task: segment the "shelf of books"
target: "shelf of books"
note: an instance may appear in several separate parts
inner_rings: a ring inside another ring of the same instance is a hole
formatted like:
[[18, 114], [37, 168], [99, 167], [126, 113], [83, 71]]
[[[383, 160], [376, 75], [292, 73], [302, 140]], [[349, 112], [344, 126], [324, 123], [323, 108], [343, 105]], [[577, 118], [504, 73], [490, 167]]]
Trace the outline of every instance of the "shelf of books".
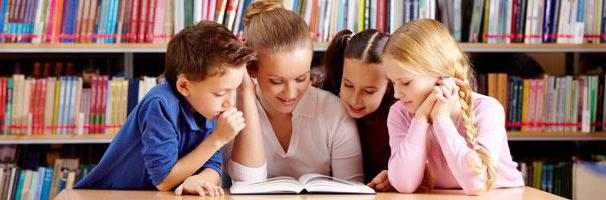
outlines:
[[[518, 43], [523, 44], [593, 44], [606, 42], [606, 18], [603, 18], [603, 1], [554, 1], [509, 0], [497, 1], [478, 0], [460, 1], [426, 1], [412, 0], [398, 1], [376, 0], [344, 0], [340, 1], [284, 0], [283, 4], [285, 8], [299, 14], [307, 23], [313, 36], [317, 42], [327, 42], [342, 29], [349, 29], [357, 32], [367, 29], [376, 29], [383, 32], [391, 33], [404, 24], [415, 19], [428, 18], [438, 19], [447, 26], [457, 41], [468, 43], [482, 42], [492, 44]], [[247, 6], [254, 0], [211, 0], [205, 1], [183, 0], [137, 0], [133, 1], [99, 0], [20, 0], [16, 1], [2, 0], [0, 4], [0, 43], [90, 43], [103, 44], [126, 43], [165, 43], [175, 34], [184, 28], [202, 20], [210, 20], [223, 24], [240, 37], [244, 29], [243, 20]], [[547, 49], [587, 51], [604, 47], [595, 47], [547, 45], [536, 48], [522, 47], [527, 50], [542, 50]], [[476, 45], [470, 45], [471, 50], [484, 50], [488, 51], [506, 49], [490, 47], [476, 49]]]
[[58, 135], [24, 135], [20, 134], [10, 135], [0, 135], [0, 144], [101, 144], [110, 143], [115, 136], [115, 134], [108, 133], [110, 134], [80, 134]]
[[[126, 43], [108, 44], [86, 43], [39, 43], [35, 44], [29, 43], [0, 43], [0, 53], [164, 53], [166, 50], [166, 43]], [[499, 44], [477, 43], [460, 43], [460, 47], [466, 52], [472, 53], [477, 52], [565, 52], [606, 52], [606, 44], [529, 44], [519, 43]], [[314, 50], [319, 52], [326, 51], [329, 45], [328, 41], [315, 44]]]

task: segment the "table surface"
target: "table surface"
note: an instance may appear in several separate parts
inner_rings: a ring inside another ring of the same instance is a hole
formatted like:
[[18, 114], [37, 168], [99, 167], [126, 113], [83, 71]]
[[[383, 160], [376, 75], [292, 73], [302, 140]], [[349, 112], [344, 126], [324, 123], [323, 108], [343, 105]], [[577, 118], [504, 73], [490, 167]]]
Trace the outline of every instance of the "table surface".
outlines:
[[217, 197], [202, 197], [191, 195], [177, 196], [172, 192], [146, 191], [110, 190], [64, 190], [55, 198], [60, 200], [93, 199], [126, 199], [130, 200], [145, 199], [171, 200], [172, 199], [184, 200], [191, 199], [209, 199], [242, 200], [265, 199], [295, 199], [299, 200], [314, 199], [325, 199], [370, 200], [374, 199], [381, 200], [397, 199], [399, 200], [450, 199], [499, 199], [506, 200], [529, 199], [539, 199], [543, 200], [554, 199], [566, 199], [561, 197], [529, 187], [522, 188], [495, 189], [481, 196], [468, 196], [463, 194], [461, 190], [435, 190], [430, 193], [400, 194], [401, 193], [378, 193], [375, 195], [342, 195], [338, 194], [322, 195], [313, 194], [295, 195], [228, 195]]

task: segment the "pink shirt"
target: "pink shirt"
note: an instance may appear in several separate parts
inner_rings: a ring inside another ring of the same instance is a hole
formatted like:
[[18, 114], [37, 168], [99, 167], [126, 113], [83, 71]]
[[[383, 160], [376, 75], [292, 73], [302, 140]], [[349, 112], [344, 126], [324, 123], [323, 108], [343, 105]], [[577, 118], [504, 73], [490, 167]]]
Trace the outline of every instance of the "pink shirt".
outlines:
[[[390, 137], [391, 155], [388, 165], [388, 177], [392, 186], [402, 193], [412, 193], [419, 187], [422, 181], [426, 162], [435, 181], [435, 188], [462, 188], [466, 194], [478, 194], [484, 188], [487, 177], [487, 171], [479, 174], [471, 169], [467, 155], [471, 154], [472, 160], [481, 161], [473, 149], [468, 146], [464, 136], [465, 130], [461, 121], [454, 122], [448, 117], [436, 118], [432, 124], [414, 119], [414, 114], [407, 111], [401, 102], [397, 102], [391, 107], [387, 122]], [[510, 187], [519, 187], [524, 185], [522, 174], [517, 168], [517, 163], [513, 161], [510, 153], [505, 126], [505, 115], [504, 110], [500, 103], [494, 98], [475, 93], [473, 95], [479, 146], [489, 152], [497, 168], [497, 176], [493, 188]]]

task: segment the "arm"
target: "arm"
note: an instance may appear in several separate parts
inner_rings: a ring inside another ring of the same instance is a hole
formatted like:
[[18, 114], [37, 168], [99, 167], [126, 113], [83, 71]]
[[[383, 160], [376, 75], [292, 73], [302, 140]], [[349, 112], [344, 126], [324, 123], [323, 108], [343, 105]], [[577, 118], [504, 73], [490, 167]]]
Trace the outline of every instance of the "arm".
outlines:
[[[475, 151], [468, 146], [464, 136], [460, 135], [455, 125], [449, 117], [444, 116], [436, 119], [433, 125], [433, 130], [444, 155], [451, 172], [467, 195], [476, 195], [481, 193], [486, 190], [487, 171], [483, 171], [479, 173], [472, 170], [471, 164], [478, 165], [483, 163]], [[507, 141], [506, 138], [504, 111], [498, 102], [494, 101], [486, 102], [475, 109], [476, 114], [477, 138], [479, 147], [487, 151], [495, 163], [499, 160], [499, 151]]]
[[405, 115], [404, 106], [399, 102], [391, 106], [387, 121], [388, 130], [390, 137], [391, 156], [388, 163], [388, 178], [391, 185], [400, 192], [405, 193], [413, 193], [418, 188], [422, 181], [425, 168], [425, 162], [427, 159], [427, 131], [429, 124], [426, 119], [412, 118]]
[[227, 167], [229, 174], [237, 181], [263, 181], [267, 175], [265, 162], [266, 163], [263, 140], [256, 103], [256, 97], [254, 91], [254, 86], [248, 74], [245, 73], [243, 82], [238, 91], [237, 104], [238, 109], [242, 110], [247, 124], [242, 133], [237, 136], [232, 144], [229, 145], [229, 152], [226, 153], [230, 155]]
[[[185, 179], [193, 174], [204, 165], [221, 148], [225, 144], [218, 141], [216, 134], [212, 134], [207, 138], [193, 150], [177, 161], [168, 174], [159, 184], [156, 184], [157, 189], [161, 191], [168, 191], [175, 187], [179, 184], [183, 182]], [[219, 168], [215, 168], [211, 167], [219, 173]], [[213, 165], [217, 165], [216, 163]]]
[[180, 159], [178, 159], [178, 145], [177, 134], [174, 127], [170, 121], [168, 114], [164, 109], [165, 105], [161, 100], [150, 100], [140, 114], [139, 122], [142, 133], [142, 141], [143, 147], [142, 151], [144, 158], [144, 165], [150, 176], [152, 182], [158, 190], [166, 191], [171, 189], [201, 168], [222, 145], [216, 142], [213, 135], [206, 139], [192, 151]]

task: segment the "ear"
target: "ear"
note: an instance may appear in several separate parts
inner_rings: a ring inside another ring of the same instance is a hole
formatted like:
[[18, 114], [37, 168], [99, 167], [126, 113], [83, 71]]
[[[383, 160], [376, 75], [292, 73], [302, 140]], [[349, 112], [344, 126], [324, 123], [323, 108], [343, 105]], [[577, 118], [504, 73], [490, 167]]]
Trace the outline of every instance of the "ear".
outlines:
[[179, 75], [178, 75], [176, 83], [176, 88], [179, 93], [183, 96], [189, 96], [189, 85], [190, 81], [184, 76], [186, 75], [181, 74]]

